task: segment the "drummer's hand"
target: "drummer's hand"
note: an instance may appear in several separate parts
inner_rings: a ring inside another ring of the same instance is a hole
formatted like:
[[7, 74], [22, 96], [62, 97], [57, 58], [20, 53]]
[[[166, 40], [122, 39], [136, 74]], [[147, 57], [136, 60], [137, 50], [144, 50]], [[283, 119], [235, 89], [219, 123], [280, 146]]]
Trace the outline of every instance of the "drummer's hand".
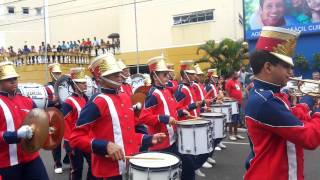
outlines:
[[203, 101], [198, 101], [194, 104], [196, 104], [196, 107], [201, 107], [203, 103]]
[[166, 136], [164, 133], [157, 133], [153, 135], [152, 138], [152, 144], [155, 145], [161, 143]]
[[205, 99], [205, 103], [208, 104], [212, 104], [214, 99]]
[[110, 158], [111, 156], [112, 160], [116, 161], [119, 160], [124, 160], [124, 154], [121, 147], [118, 145], [114, 143], [110, 142], [109, 142], [107, 146], [107, 152]]
[[191, 116], [190, 112], [184, 109], [182, 111], [185, 116], [187, 117]]
[[212, 112], [211, 108], [207, 107], [205, 107], [204, 110], [206, 112]]
[[31, 139], [33, 135], [33, 128], [32, 130], [31, 126], [27, 125], [24, 125], [22, 126], [17, 130], [17, 134], [18, 138], [27, 139]]
[[177, 120], [173, 117], [170, 116], [168, 124], [173, 125], [177, 124]]
[[222, 100], [218, 100], [217, 99], [216, 104], [223, 104], [223, 101]]

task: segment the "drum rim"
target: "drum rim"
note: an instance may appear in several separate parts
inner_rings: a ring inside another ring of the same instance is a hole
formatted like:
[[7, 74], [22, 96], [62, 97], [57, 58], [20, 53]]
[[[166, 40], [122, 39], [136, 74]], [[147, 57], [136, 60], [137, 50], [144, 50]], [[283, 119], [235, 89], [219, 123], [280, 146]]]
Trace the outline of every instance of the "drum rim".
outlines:
[[146, 167], [144, 167], [134, 164], [129, 160], [129, 167], [134, 169], [137, 170], [141, 171], [145, 171], [149, 170], [151, 172], [162, 172], [168, 170], [168, 168], [173, 168], [173, 169], [177, 168], [181, 166], [182, 162], [180, 157], [172, 153], [167, 152], [153, 151], [142, 151], [144, 152], [140, 152], [134, 155], [134, 156], [136, 155], [148, 153], [159, 153], [171, 155], [179, 159], [178, 163], [170, 166], [160, 167], [155, 168], [155, 167], [150, 168]]
[[201, 121], [206, 121], [206, 123], [200, 124], [179, 124], [181, 123], [176, 124], [177, 128], [180, 127], [190, 128], [197, 127], [204, 127], [211, 123], [210, 121], [205, 119], [201, 119]]
[[[213, 117], [222, 118], [226, 117], [226, 114], [221, 112], [211, 112], [209, 113], [202, 113], [201, 112], [200, 117]], [[211, 113], [217, 113], [221, 115], [217, 116], [212, 116], [206, 115], [208, 116], [202, 114], [210, 114]]]
[[210, 105], [210, 107], [232, 107], [232, 105], [230, 104], [214, 104]]

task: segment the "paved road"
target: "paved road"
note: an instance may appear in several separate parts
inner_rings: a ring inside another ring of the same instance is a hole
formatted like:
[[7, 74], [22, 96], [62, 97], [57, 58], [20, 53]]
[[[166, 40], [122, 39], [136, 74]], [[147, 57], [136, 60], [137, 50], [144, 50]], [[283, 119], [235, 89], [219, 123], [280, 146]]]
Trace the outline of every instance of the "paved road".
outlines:
[[[206, 176], [205, 178], [197, 177], [197, 180], [241, 180], [245, 171], [244, 167], [244, 163], [246, 158], [249, 151], [249, 146], [246, 140], [234, 142], [231, 142], [226, 139], [224, 144], [227, 145], [227, 149], [221, 151], [215, 152], [215, 158], [217, 162], [216, 166], [212, 168], [208, 169], [202, 169]], [[305, 180], [316, 180], [320, 179], [320, 148], [315, 151], [305, 151]], [[47, 171], [51, 180], [61, 180], [68, 179], [69, 170], [65, 164], [64, 168], [64, 173], [58, 175], [53, 173], [53, 163], [51, 153], [47, 151], [42, 151], [41, 155], [47, 169]], [[83, 179], [85, 179], [85, 174]]]

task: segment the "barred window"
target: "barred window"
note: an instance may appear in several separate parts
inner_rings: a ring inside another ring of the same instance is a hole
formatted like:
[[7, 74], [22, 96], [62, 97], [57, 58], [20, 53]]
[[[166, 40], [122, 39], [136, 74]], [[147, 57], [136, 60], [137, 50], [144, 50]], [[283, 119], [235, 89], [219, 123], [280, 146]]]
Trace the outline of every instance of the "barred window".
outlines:
[[214, 9], [209, 9], [211, 10], [207, 10], [194, 12], [183, 14], [173, 16], [173, 25], [187, 24], [189, 23], [202, 22], [214, 20]]

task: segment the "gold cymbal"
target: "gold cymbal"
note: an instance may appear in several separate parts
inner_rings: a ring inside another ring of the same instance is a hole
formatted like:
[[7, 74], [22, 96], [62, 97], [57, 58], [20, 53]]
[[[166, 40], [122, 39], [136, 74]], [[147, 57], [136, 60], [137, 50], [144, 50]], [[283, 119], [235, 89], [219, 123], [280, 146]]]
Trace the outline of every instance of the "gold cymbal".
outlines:
[[30, 152], [30, 153], [38, 151], [44, 144], [48, 136], [49, 126], [49, 122], [47, 113], [42, 109], [36, 108], [30, 111], [24, 120], [23, 124], [21, 125], [30, 125], [33, 130], [33, 137], [30, 139], [22, 139], [21, 144], [23, 151]]
[[43, 149], [47, 150], [51, 150], [55, 148], [61, 143], [64, 133], [64, 119], [63, 115], [58, 109], [53, 107], [50, 107], [46, 109], [46, 111], [49, 116], [49, 133], [46, 141], [43, 146]]

